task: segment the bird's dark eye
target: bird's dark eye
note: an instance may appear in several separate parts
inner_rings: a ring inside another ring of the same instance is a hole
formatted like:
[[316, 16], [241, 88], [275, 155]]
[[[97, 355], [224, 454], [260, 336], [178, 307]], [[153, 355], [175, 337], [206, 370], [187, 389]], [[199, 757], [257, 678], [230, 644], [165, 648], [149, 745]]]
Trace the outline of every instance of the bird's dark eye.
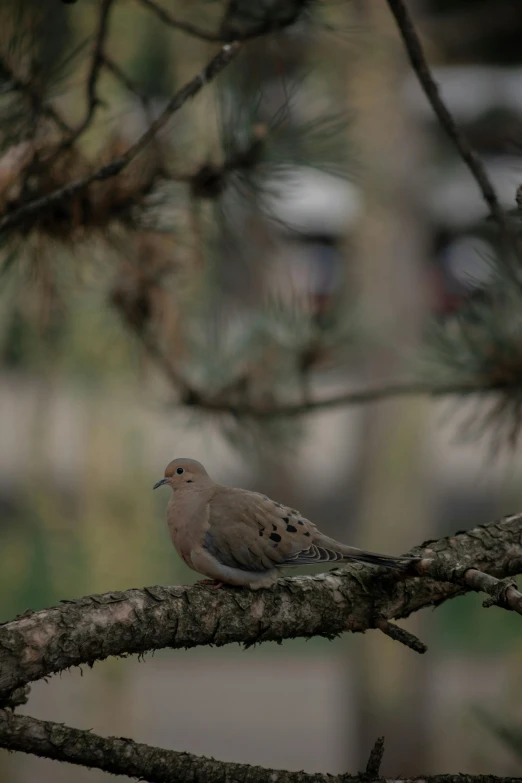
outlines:
[[182, 475], [184, 472], [184, 468], [180, 467], [179, 466], [176, 470], [176, 472], [178, 475]]

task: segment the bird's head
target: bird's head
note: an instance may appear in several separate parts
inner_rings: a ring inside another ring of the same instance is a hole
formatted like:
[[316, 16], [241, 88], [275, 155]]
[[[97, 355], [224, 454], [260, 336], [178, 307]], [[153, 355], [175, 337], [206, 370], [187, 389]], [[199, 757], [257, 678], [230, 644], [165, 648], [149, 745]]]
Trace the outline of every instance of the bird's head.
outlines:
[[155, 484], [153, 490], [163, 485], [168, 485], [174, 490], [193, 484], [195, 486], [202, 483], [207, 483], [209, 479], [208, 475], [203, 465], [195, 460], [187, 458], [178, 458], [170, 462], [165, 469], [164, 477]]

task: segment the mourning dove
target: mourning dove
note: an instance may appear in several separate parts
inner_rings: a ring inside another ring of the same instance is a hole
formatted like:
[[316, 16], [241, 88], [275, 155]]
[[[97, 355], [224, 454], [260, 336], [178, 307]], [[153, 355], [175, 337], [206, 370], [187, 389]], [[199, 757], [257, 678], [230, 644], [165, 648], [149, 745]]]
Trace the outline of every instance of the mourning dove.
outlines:
[[340, 543], [322, 534], [313, 523], [302, 516], [295, 510], [278, 503], [259, 493], [225, 486], [214, 482], [200, 463], [192, 459], [181, 458], [171, 461], [166, 467], [164, 477], [154, 485], [154, 489], [167, 484], [173, 491], [167, 509], [167, 521], [171, 539], [178, 554], [191, 569], [213, 580], [215, 588], [223, 584], [243, 586], [255, 589], [270, 587], [277, 579], [281, 568], [330, 562], [357, 561], [404, 571], [412, 567], [420, 558], [387, 556], [358, 549]]

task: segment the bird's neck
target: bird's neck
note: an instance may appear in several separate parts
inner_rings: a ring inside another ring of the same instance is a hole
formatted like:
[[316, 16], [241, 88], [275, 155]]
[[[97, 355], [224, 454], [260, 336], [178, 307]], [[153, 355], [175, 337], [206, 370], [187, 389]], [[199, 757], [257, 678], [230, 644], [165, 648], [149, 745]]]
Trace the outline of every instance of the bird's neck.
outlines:
[[201, 518], [204, 514], [205, 509], [212, 496], [213, 488], [211, 484], [207, 486], [206, 483], [199, 486], [183, 486], [175, 489], [172, 494], [168, 507], [168, 515], [169, 528], [173, 525], [177, 527], [180, 523], [185, 525], [191, 524], [194, 519]]

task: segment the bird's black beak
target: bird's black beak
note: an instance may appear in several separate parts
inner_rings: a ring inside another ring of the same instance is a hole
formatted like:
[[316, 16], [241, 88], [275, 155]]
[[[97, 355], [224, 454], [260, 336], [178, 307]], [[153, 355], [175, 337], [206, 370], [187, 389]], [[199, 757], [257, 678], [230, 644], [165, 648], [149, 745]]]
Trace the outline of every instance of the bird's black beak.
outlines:
[[170, 478], [166, 477], [156, 482], [157, 483], [153, 486], [153, 490], [154, 490], [163, 485], [169, 481], [169, 479]]

